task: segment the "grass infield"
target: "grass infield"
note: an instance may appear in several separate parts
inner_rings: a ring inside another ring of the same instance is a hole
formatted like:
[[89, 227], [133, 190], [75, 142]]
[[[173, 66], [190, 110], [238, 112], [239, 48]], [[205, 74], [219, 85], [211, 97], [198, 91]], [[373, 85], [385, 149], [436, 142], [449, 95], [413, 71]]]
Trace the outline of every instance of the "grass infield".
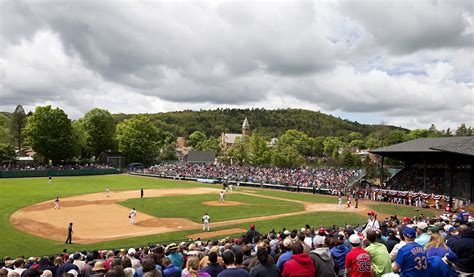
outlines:
[[[20, 208], [44, 201], [53, 200], [56, 196], [63, 197], [86, 194], [104, 191], [107, 186], [113, 191], [136, 190], [139, 196], [139, 189], [208, 187], [221, 189], [221, 185], [215, 185], [123, 175], [105, 175], [107, 176], [53, 177], [53, 184], [48, 184], [47, 178], [34, 178], [0, 179], [0, 257], [8, 256], [13, 257], [21, 255], [28, 256], [61, 253], [65, 247], [70, 251], [121, 248], [143, 245], [149, 243], [185, 240], [187, 235], [202, 232], [198, 229], [175, 232], [90, 244], [79, 244], [66, 245], [62, 242], [54, 241], [24, 233], [10, 224], [10, 217], [13, 212]], [[223, 207], [213, 207], [200, 205], [205, 201], [217, 201], [217, 195], [201, 195], [136, 199], [127, 200], [124, 204], [128, 206], [134, 201], [143, 200], [143, 207], [136, 203], [136, 208], [157, 216], [180, 217], [187, 218], [198, 223], [204, 212], [208, 211], [215, 222], [223, 220], [285, 213], [303, 210], [302, 204], [291, 202], [230, 193], [226, 195], [226, 200], [259, 205], [246, 205]], [[319, 225], [337, 225], [363, 223], [366, 219], [362, 216], [350, 213], [336, 213], [327, 211], [307, 214], [296, 216], [290, 216], [269, 220], [262, 220], [255, 223], [259, 231], [266, 232], [273, 228], [280, 229], [284, 227], [291, 229], [300, 229], [304, 224]], [[314, 202], [334, 202], [335, 198], [317, 195], [289, 193], [277, 191], [250, 189], [258, 195], [263, 195]], [[238, 227], [248, 229], [248, 223], [241, 223], [212, 229], [217, 230]]]
[[[433, 212], [427, 209], [419, 208], [415, 209], [415, 207], [398, 205], [386, 203], [381, 203], [379, 204], [368, 204], [369, 207], [378, 213], [383, 213], [391, 215], [397, 215], [399, 219], [401, 215], [402, 216], [406, 216], [411, 217], [418, 216], [422, 214], [430, 217], [435, 215]], [[381, 220], [381, 218], [378, 219]]]

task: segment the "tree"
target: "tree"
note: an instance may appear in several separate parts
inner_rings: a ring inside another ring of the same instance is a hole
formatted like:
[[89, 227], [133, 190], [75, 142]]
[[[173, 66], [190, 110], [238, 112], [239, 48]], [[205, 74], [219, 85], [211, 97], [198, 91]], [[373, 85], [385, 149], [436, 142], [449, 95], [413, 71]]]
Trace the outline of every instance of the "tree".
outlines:
[[7, 144], [11, 143], [10, 129], [9, 127], [11, 126], [9, 122], [9, 118], [6, 116], [2, 114], [0, 114], [0, 143], [4, 143]]
[[323, 143], [324, 148], [324, 152], [326, 155], [334, 158], [338, 156], [339, 152], [339, 147], [340, 149], [343, 145], [343, 143], [340, 138], [336, 137], [326, 137], [326, 138]]
[[195, 131], [189, 136], [188, 140], [189, 146], [193, 147], [193, 148], [202, 143], [206, 140], [206, 135], [202, 132], [198, 131]]
[[267, 145], [266, 141], [257, 133], [259, 132], [254, 132], [251, 137], [250, 135], [249, 142], [249, 163], [252, 165], [260, 165], [269, 164], [271, 159], [270, 152]]
[[285, 145], [294, 146], [301, 155], [306, 156], [311, 156], [313, 153], [313, 146], [314, 146], [316, 142], [313, 138], [307, 137], [309, 136], [304, 133], [296, 130], [287, 130], [279, 139], [278, 144], [283, 145]]
[[115, 125], [114, 120], [112, 116], [109, 111], [102, 109], [95, 108], [87, 112], [81, 120], [83, 128], [86, 134], [87, 147], [90, 152], [96, 157], [103, 151], [112, 150], [115, 148], [115, 143], [114, 139], [115, 131]]
[[236, 163], [240, 165], [248, 163], [248, 155], [249, 149], [247, 140], [239, 138], [236, 138], [236, 141], [234, 145], [227, 151], [226, 155], [230, 158]]
[[156, 160], [157, 157], [162, 144], [159, 143], [164, 140], [160, 136], [159, 130], [150, 122], [149, 118], [143, 115], [137, 115], [131, 118], [133, 119], [126, 120], [118, 124], [116, 128], [116, 133], [119, 149], [127, 155], [129, 162], [133, 162], [150, 163]]
[[457, 137], [458, 136], [471, 136], [473, 135], [473, 131], [472, 128], [468, 127], [463, 123], [457, 128], [457, 129], [455, 133]]
[[298, 167], [304, 164], [305, 158], [301, 155], [296, 147], [291, 145], [277, 144], [277, 146], [273, 149], [271, 159], [273, 165], [279, 167], [293, 168]]
[[218, 138], [212, 136], [197, 144], [193, 149], [197, 151], [211, 151], [215, 153], [216, 154], [218, 154], [220, 150], [220, 143]]
[[366, 142], [363, 140], [352, 140], [349, 145], [352, 148], [364, 149], [368, 146], [366, 146]]
[[11, 144], [1, 143], [0, 144], [0, 164], [10, 164], [14, 162], [16, 157], [14, 148]]
[[388, 135], [384, 138], [384, 146], [392, 145], [395, 144], [404, 142], [409, 139], [408, 138], [405, 132], [401, 130], [397, 129], [393, 129], [395, 130], [391, 130]]
[[23, 134], [23, 130], [26, 124], [26, 121], [27, 117], [23, 108], [22, 105], [17, 105], [11, 117], [10, 126], [10, 132], [12, 135], [14, 142], [15, 145], [18, 146], [18, 150], [21, 150], [21, 147], [24, 139]]
[[83, 126], [82, 121], [78, 120], [72, 122], [72, 139], [73, 143], [71, 151], [73, 157], [85, 157], [83, 156], [87, 149], [87, 135], [85, 131], [83, 130]]
[[41, 106], [36, 108], [34, 113], [28, 118], [24, 133], [25, 133], [25, 140], [44, 161], [52, 160], [54, 162], [65, 160], [72, 157], [72, 148], [73, 144], [72, 137], [72, 131], [71, 120], [69, 119], [64, 111], [58, 108], [53, 109], [49, 106]]
[[162, 147], [160, 151], [159, 158], [159, 159], [163, 161], [178, 160], [178, 157], [176, 153], [176, 144], [174, 143], [170, 143], [172, 144], [167, 144]]

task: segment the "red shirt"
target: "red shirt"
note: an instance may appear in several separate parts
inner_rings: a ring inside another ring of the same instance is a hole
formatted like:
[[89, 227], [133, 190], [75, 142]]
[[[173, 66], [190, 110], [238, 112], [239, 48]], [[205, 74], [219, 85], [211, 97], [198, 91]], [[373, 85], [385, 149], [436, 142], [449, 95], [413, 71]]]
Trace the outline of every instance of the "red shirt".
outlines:
[[346, 256], [345, 268], [350, 270], [349, 277], [372, 277], [371, 268], [371, 262], [369, 254], [363, 249], [359, 247], [354, 247]]

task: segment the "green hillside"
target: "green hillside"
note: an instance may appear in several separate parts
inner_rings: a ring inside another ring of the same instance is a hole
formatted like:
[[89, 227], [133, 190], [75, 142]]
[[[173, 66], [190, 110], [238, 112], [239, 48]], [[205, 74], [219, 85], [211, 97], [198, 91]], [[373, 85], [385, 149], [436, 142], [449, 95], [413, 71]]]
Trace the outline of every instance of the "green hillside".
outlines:
[[[257, 130], [264, 136], [268, 138], [274, 137], [278, 137], [286, 131], [290, 129], [294, 129], [304, 132], [312, 137], [323, 136], [343, 136], [353, 132], [358, 132], [366, 136], [370, 133], [387, 126], [369, 125], [342, 119], [319, 112], [300, 109], [281, 109], [277, 110], [255, 109], [218, 109], [214, 110], [188, 111], [148, 114], [151, 120], [155, 122], [161, 129], [168, 131], [176, 135], [187, 136], [195, 131], [200, 131], [204, 133], [208, 136], [219, 136], [221, 132], [240, 133], [243, 120], [247, 117], [251, 125], [251, 130]], [[132, 115], [122, 114], [115, 114], [114, 116], [117, 122], [119, 122], [132, 117]], [[388, 127], [391, 129], [395, 127]]]

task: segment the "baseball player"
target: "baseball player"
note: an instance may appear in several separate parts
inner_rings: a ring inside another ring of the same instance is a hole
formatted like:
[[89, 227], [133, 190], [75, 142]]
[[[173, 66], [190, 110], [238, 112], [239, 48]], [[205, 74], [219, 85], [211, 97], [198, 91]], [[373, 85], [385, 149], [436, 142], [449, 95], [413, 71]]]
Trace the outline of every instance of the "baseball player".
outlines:
[[109, 187], [106, 187], [105, 194], [106, 192], [106, 197], [109, 197], [109, 191], [110, 193]]
[[347, 208], [351, 208], [351, 198], [349, 194], [347, 197]]
[[224, 191], [221, 191], [219, 195], [219, 202], [224, 202], [225, 201], [224, 198]]
[[59, 197], [57, 196], [54, 201], [54, 209], [60, 209], [59, 201]]
[[48, 179], [48, 184], [51, 184], [52, 182], [52, 176], [49, 176]]
[[210, 224], [210, 215], [209, 217], [208, 213], [204, 213], [206, 214], [202, 217], [203, 226], [203, 230], [204, 232], [207, 228], [207, 231], [210, 231], [209, 222]]
[[342, 197], [339, 193], [338, 200], [338, 204], [339, 208], [342, 208]]
[[132, 208], [130, 211], [129, 215], [130, 223], [131, 224], [135, 224], [136, 211], [135, 208]]

